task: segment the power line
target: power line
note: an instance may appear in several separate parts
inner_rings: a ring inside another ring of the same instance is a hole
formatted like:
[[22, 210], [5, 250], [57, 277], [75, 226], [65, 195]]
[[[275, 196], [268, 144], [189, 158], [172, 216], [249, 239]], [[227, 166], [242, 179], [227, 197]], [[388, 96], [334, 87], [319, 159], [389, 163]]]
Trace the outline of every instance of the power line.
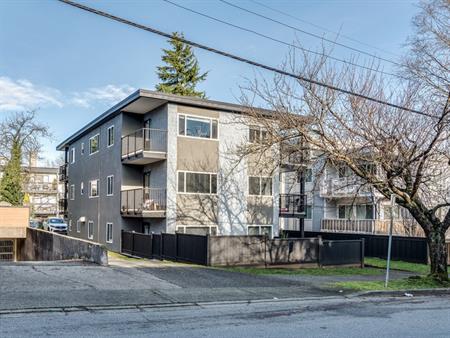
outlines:
[[336, 34], [336, 36], [342, 37], [357, 43], [380, 51], [386, 53], [390, 54], [394, 56], [399, 56], [394, 53], [378, 47], [356, 39], [340, 33], [329, 29], [327, 28], [297, 17], [285, 12], [267, 5], [255, 0], [248, 0], [260, 6], [283, 15], [291, 18], [300, 22], [305, 23], [314, 27], [330, 33]]
[[290, 25], [269, 17], [237, 5], [232, 3], [225, 0], [218, 0], [227, 5], [265, 19], [283, 26], [289, 28], [307, 35], [311, 36], [336, 45], [341, 47], [346, 48], [359, 53], [393, 64], [399, 66], [400, 64], [394, 61], [376, 55], [362, 50], [357, 48], [352, 47], [338, 42], [304, 30]]
[[395, 74], [376, 69], [349, 61], [344, 60], [319, 52], [315, 51], [290, 43], [284, 41], [258, 32], [254, 30], [230, 23], [225, 21], [201, 12], [192, 9], [171, 1], [169, 0], [161, 0], [163, 1], [177, 7], [190, 12], [207, 18], [220, 23], [248, 32], [269, 40], [285, 45], [289, 47], [307, 52], [315, 55], [324, 56], [329, 59], [346, 64], [353, 66], [362, 68], [367, 70], [377, 72], [386, 75], [404, 79], [404, 80], [408, 80], [408, 79], [400, 75]]
[[[435, 116], [416, 110], [378, 99], [365, 95], [331, 85], [299, 75], [292, 73], [270, 66], [266, 65], [226, 52], [183, 38], [179, 37], [178, 40], [191, 46], [217, 54], [257, 67], [282, 75], [306, 82], [349, 95], [357, 97], [405, 111], [433, 118], [437, 118]], [[153, 33], [170, 39], [174, 35], [137, 23], [128, 20], [90, 7], [68, 0], [56, 0], [63, 3], [83, 10], [133, 27]]]

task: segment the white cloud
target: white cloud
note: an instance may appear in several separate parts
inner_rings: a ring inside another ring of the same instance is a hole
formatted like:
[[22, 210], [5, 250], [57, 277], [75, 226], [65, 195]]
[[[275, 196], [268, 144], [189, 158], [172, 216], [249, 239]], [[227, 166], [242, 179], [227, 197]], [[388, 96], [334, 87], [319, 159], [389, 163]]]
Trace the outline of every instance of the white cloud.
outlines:
[[117, 86], [111, 84], [101, 87], [91, 88], [85, 91], [81, 92], [77, 92], [73, 93], [70, 102], [75, 105], [83, 107], [88, 108], [95, 102], [98, 102], [110, 105], [117, 103], [132, 93], [136, 89], [126, 84]]
[[0, 76], [0, 111], [15, 111], [38, 108], [43, 106], [54, 105], [62, 108], [63, 105], [60, 99], [61, 94], [57, 89], [46, 87], [39, 87], [27, 80], [21, 79], [14, 81], [8, 77]]

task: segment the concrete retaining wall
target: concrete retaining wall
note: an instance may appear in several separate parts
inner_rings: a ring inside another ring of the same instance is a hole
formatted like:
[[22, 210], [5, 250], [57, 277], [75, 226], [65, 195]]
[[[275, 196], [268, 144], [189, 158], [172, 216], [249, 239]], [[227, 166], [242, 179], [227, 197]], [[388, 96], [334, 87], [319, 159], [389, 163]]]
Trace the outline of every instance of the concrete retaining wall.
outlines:
[[261, 236], [209, 236], [208, 264], [213, 266], [252, 265], [277, 264], [314, 263], [318, 263], [318, 239], [268, 239]]
[[60, 260], [81, 259], [88, 262], [96, 263], [102, 265], [108, 265], [107, 249], [100, 244], [70, 237], [57, 234], [43, 230], [27, 228], [27, 238], [18, 242], [18, 260], [25, 261], [53, 261]]

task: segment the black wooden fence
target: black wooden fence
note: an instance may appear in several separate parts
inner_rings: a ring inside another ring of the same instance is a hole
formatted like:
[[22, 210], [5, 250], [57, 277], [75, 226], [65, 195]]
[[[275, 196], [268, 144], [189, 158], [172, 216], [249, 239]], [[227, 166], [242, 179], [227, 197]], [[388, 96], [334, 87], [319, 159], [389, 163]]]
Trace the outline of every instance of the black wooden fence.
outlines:
[[321, 240], [314, 238], [269, 239], [263, 236], [208, 236], [181, 234], [146, 234], [122, 231], [122, 253], [139, 257], [165, 259], [207, 265], [254, 265], [308, 263], [315, 263], [320, 266], [339, 265], [364, 265], [364, 240]]
[[207, 265], [207, 236], [179, 234], [145, 234], [133, 232], [122, 231], [122, 252], [129, 255], [146, 258], [158, 258]]
[[[358, 234], [326, 232], [305, 232], [305, 237], [316, 237], [320, 236], [325, 240], [355, 240], [364, 239], [365, 245], [365, 256], [372, 257], [387, 258], [388, 240], [388, 236], [383, 235]], [[421, 237], [411, 237], [393, 236], [392, 243], [392, 251], [391, 255], [393, 260], [400, 260], [410, 262], [427, 264], [428, 260], [428, 251], [426, 239]], [[295, 237], [299, 236], [300, 232], [296, 231], [284, 231], [284, 234], [288, 237]]]

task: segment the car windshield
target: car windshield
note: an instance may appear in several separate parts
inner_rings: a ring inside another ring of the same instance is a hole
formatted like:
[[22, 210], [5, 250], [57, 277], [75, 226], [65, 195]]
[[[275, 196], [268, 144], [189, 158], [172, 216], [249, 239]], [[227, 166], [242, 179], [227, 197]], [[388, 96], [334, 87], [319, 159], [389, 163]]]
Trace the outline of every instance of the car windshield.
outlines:
[[51, 224], [61, 224], [65, 222], [61, 219], [49, 219], [48, 223], [49, 222]]

